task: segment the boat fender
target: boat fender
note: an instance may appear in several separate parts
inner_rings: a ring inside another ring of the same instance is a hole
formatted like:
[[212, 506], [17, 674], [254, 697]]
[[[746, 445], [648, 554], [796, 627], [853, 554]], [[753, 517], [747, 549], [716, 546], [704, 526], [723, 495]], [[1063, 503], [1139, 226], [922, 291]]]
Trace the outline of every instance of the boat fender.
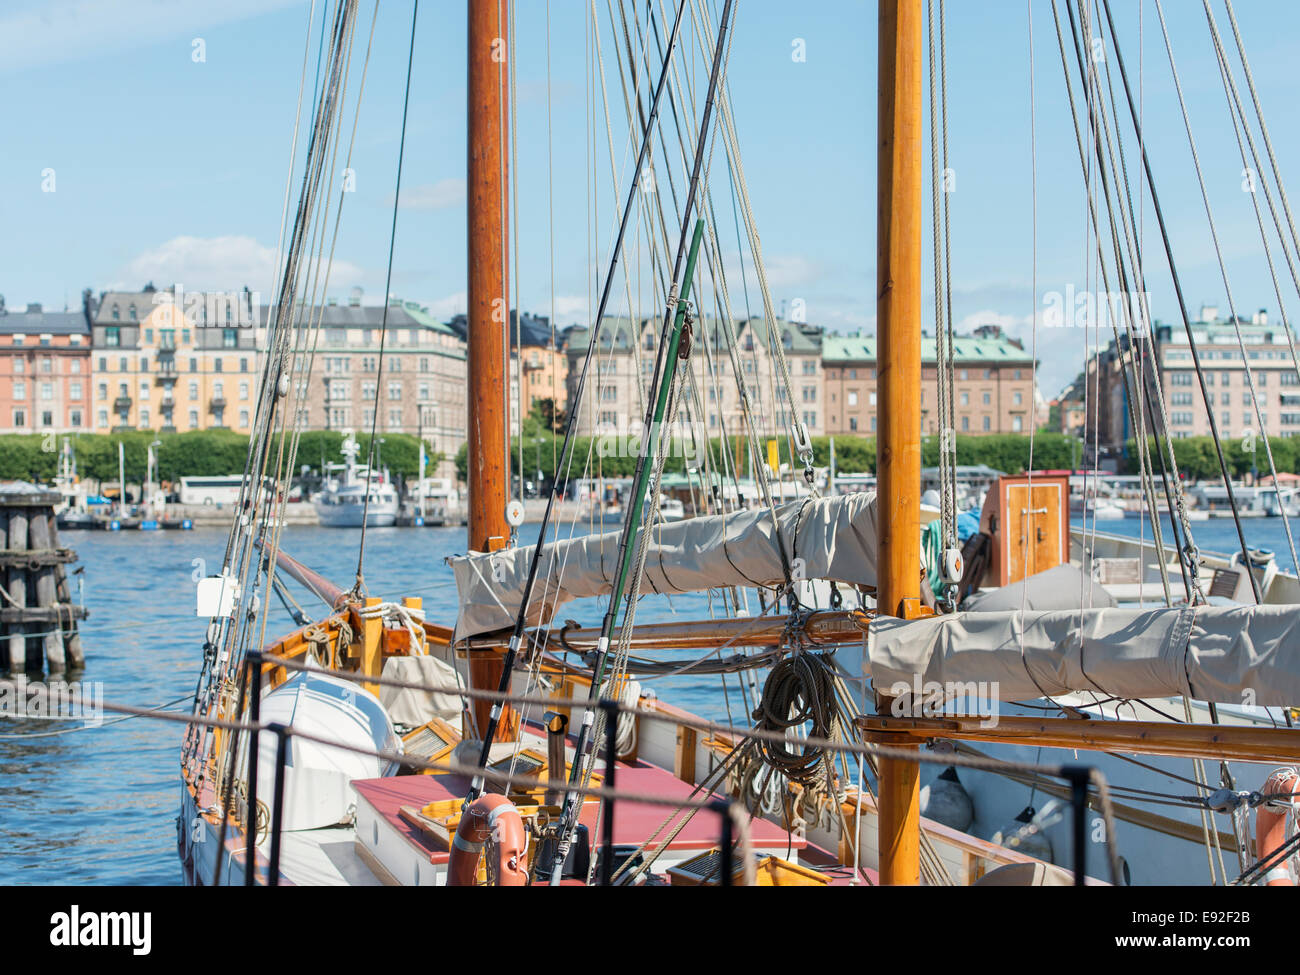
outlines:
[[484, 844], [490, 838], [495, 841], [498, 851], [496, 879], [499, 886], [522, 886], [527, 884], [528, 876], [525, 856], [527, 845], [525, 829], [518, 811], [511, 801], [500, 794], [487, 794], [478, 798], [467, 807], [461, 817], [451, 845], [448, 873], [448, 886], [476, 886], [478, 865]]
[[974, 818], [973, 802], [957, 776], [956, 768], [949, 766], [930, 784], [921, 789], [920, 800], [920, 810], [922, 815], [959, 831], [967, 831]]
[[[1255, 846], [1258, 860], [1263, 860], [1279, 849], [1288, 839], [1288, 820], [1294, 817], [1298, 808], [1296, 793], [1300, 792], [1300, 775], [1294, 767], [1279, 768], [1271, 773], [1260, 791], [1266, 795], [1273, 794], [1279, 797], [1266, 800], [1256, 808], [1256, 823]], [[1265, 875], [1266, 886], [1295, 886], [1292, 867], [1300, 863], [1295, 855], [1269, 869]]]

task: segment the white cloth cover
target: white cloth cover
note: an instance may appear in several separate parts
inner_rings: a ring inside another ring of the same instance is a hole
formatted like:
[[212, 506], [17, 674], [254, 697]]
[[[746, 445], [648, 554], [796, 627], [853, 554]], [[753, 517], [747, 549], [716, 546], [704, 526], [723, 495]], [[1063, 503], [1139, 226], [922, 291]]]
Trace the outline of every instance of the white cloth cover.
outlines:
[[[461, 698], [455, 694], [388, 685], [380, 685], [380, 700], [394, 723], [414, 727], [425, 724], [434, 717], [449, 721], [459, 721], [462, 709]], [[419, 683], [431, 686], [457, 686], [460, 681], [452, 664], [434, 655], [388, 657], [383, 666], [382, 677], [410, 683]]]
[[[732, 586], [773, 586], [784, 583], [785, 577], [770, 508], [655, 525], [641, 591], [672, 594]], [[876, 494], [864, 493], [791, 502], [776, 508], [787, 556], [797, 577], [873, 586], [876, 582]], [[529, 546], [488, 553], [474, 552], [448, 560], [453, 567], [460, 600], [455, 639], [513, 626], [534, 548]], [[526, 619], [530, 626], [550, 619], [561, 605], [573, 599], [607, 594], [613, 587], [620, 535], [617, 531], [562, 540], [546, 546]]]
[[1084, 690], [1128, 698], [1180, 695], [1214, 702], [1286, 707], [1300, 702], [1300, 607], [1280, 605], [1210, 606], [1149, 609], [1115, 608], [1063, 611], [964, 613], [907, 621], [880, 616], [871, 622], [868, 639], [869, 669], [874, 687], [885, 694], [900, 683], [914, 689], [933, 681], [944, 686], [986, 682], [989, 696], [1004, 700], [1023, 700]]

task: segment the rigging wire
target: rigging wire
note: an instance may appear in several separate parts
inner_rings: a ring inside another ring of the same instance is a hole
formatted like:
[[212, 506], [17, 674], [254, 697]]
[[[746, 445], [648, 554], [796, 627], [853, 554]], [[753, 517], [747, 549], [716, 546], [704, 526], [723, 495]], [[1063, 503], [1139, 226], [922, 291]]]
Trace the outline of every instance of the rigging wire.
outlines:
[[358, 597], [364, 592], [363, 568], [369, 508], [372, 496], [376, 493], [372, 488], [374, 455], [377, 437], [377, 426], [380, 409], [388, 315], [391, 304], [391, 282], [398, 214], [400, 207], [400, 192], [408, 114], [419, 0], [414, 0], [411, 25], [400, 137], [385, 283], [384, 308], [381, 321], [374, 402], [367, 462], [367, 479], [355, 582], [353, 592]]

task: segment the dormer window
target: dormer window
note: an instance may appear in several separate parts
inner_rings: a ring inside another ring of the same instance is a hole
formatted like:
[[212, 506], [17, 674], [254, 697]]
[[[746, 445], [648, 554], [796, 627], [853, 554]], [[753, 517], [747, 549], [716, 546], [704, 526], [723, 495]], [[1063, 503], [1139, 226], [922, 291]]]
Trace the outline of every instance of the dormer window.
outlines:
[[655, 337], [652, 331], [647, 331], [644, 336], [643, 343], [643, 348], [647, 351], [653, 351], [655, 348]]
[[112, 307], [112, 318], [115, 322], [120, 320], [120, 310], [118, 305], [114, 304]]
[[129, 306], [128, 314], [131, 321], [137, 321], [138, 319], [136, 306], [133, 304]]
[[791, 333], [789, 330], [785, 330], [783, 334], [783, 346], [786, 351], [791, 351], [793, 347], [793, 338]]

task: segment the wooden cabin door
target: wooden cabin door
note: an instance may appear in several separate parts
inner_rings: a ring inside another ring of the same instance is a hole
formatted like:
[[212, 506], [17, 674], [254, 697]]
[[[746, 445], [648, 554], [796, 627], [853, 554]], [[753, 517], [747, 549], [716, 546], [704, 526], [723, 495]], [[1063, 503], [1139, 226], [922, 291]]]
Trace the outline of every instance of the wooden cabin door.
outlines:
[[1065, 513], [1063, 493], [1059, 483], [1040, 484], [1013, 484], [1006, 487], [1007, 502], [1004, 519], [1006, 583], [1012, 583], [1039, 572], [1055, 567], [1064, 561], [1061, 525]]

